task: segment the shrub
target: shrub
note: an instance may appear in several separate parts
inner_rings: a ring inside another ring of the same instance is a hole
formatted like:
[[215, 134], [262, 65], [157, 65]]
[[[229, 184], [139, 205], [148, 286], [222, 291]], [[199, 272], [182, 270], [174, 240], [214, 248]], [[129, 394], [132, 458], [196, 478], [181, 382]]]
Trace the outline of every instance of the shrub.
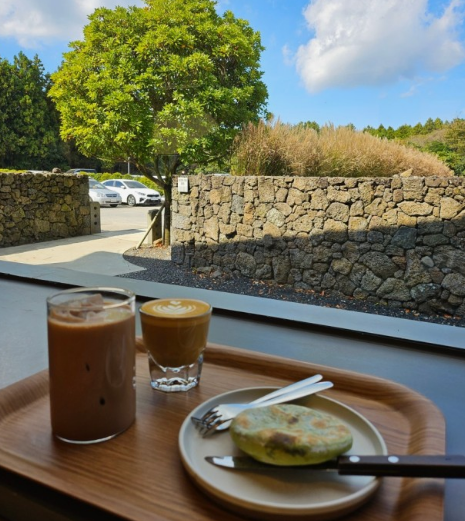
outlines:
[[335, 127], [330, 124], [321, 128], [320, 132], [308, 127], [283, 124], [278, 120], [277, 122], [250, 124], [239, 134], [235, 142], [232, 165], [232, 173], [236, 175], [281, 175], [304, 176], [353, 177], [389, 177], [411, 169], [411, 176], [449, 176], [454, 174], [437, 156], [407, 147], [396, 142], [383, 139], [346, 127]]

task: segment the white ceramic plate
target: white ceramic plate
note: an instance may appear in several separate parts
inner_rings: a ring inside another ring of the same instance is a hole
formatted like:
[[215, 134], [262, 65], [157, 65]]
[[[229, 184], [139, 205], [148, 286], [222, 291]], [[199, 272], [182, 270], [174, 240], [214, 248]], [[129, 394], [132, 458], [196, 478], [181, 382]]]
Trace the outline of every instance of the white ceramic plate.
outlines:
[[[269, 388], [249, 388], [230, 392], [214, 397], [194, 409], [184, 422], [179, 433], [179, 447], [182, 460], [187, 472], [197, 485], [213, 499], [231, 510], [261, 518], [266, 514], [287, 519], [297, 516], [320, 517], [331, 519], [341, 516], [357, 508], [367, 501], [377, 489], [380, 482], [379, 478], [362, 476], [339, 476], [335, 471], [316, 471], [297, 469], [284, 469], [268, 474], [229, 470], [214, 466], [206, 461], [205, 456], [238, 455], [242, 453], [233, 443], [227, 430], [203, 439], [191, 423], [191, 416], [201, 417], [209, 408], [218, 403], [247, 403], [273, 390]], [[387, 455], [386, 445], [380, 433], [368, 420], [354, 410], [339, 402], [321, 395], [313, 395], [295, 402], [334, 415], [346, 423], [352, 431], [354, 442], [349, 454], [370, 455]]]

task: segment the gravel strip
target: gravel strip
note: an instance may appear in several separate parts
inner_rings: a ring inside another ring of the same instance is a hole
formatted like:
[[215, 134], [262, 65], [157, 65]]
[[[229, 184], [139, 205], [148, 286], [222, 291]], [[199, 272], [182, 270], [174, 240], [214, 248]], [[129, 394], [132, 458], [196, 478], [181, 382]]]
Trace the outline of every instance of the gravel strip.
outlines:
[[144, 268], [144, 271], [134, 272], [122, 275], [120, 277], [203, 289], [207, 289], [251, 296], [336, 308], [427, 322], [459, 327], [465, 327], [465, 317], [461, 317], [446, 315], [425, 315], [416, 311], [378, 305], [369, 302], [343, 297], [327, 292], [323, 295], [307, 290], [297, 290], [268, 281], [257, 281], [241, 276], [228, 276], [218, 273], [180, 267], [171, 261], [171, 253], [169, 248], [144, 246], [138, 249], [132, 248], [123, 255], [125, 260], [137, 266]]

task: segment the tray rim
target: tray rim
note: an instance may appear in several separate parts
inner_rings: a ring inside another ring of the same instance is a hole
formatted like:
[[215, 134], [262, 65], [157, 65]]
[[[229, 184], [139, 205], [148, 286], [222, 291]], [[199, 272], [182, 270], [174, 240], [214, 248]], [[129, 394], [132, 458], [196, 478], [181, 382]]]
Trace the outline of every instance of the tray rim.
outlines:
[[[432, 401], [412, 389], [387, 379], [328, 366], [324, 366], [278, 356], [217, 344], [209, 344], [205, 364], [218, 365], [226, 368], [231, 365], [231, 360], [234, 359], [234, 370], [244, 371], [255, 374], [257, 368], [264, 364], [268, 367], [263, 375], [279, 379], [289, 380], [289, 367], [296, 374], [308, 375], [308, 371], [331, 374], [331, 379], [338, 379], [337, 386], [342, 394], [350, 392], [351, 382], [356, 381], [360, 384], [361, 376], [363, 380], [363, 386], [367, 392], [381, 384], [389, 389], [392, 393], [390, 401], [397, 400], [398, 393], [403, 393], [404, 408], [406, 412], [412, 407], [423, 412], [433, 413], [434, 419], [423, 413], [424, 429], [435, 434], [434, 440], [424, 436], [417, 453], [442, 454], [445, 448], [445, 424], [443, 414]], [[32, 398], [39, 399], [48, 396], [48, 370], [45, 369], [0, 390], [0, 425], [4, 416], [29, 404]], [[0, 446], [0, 468], [36, 483], [54, 488], [54, 485], [44, 481], [31, 474], [31, 463], [17, 460]], [[65, 490], [56, 489], [58, 493], [95, 506], [101, 510], [111, 512], [106, 507], [94, 502], [95, 497], [82, 497], [78, 494], [70, 494]], [[444, 498], [444, 488], [440, 493], [441, 505]], [[40, 395], [35, 394], [38, 386], [42, 391]], [[147, 355], [138, 353], [138, 357]], [[437, 516], [438, 521], [444, 518]], [[239, 381], [236, 388], [240, 387]], [[355, 395], [361, 395], [358, 391]]]

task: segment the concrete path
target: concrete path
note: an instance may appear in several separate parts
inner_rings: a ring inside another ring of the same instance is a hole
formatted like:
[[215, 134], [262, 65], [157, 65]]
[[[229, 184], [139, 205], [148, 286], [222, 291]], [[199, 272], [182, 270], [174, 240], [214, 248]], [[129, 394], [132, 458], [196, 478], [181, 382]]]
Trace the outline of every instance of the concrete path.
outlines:
[[113, 276], [143, 270], [143, 269], [125, 261], [123, 257], [124, 252], [131, 248], [136, 246], [143, 237], [144, 231], [127, 230], [129, 231], [104, 232], [91, 235], [13, 247], [0, 248], [0, 260], [35, 265], [46, 265], [78, 271], [96, 274], [109, 275]]
[[[128, 209], [137, 211], [129, 212], [127, 207], [122, 207], [120, 212], [116, 209], [102, 209], [102, 232], [90, 235], [12, 247], [0, 248], [0, 260], [33, 265], [45, 265], [89, 273], [114, 276], [144, 270], [124, 260], [123, 255], [129, 249], [137, 246], [144, 236], [147, 208]], [[122, 216], [122, 224], [117, 223], [119, 214]]]

